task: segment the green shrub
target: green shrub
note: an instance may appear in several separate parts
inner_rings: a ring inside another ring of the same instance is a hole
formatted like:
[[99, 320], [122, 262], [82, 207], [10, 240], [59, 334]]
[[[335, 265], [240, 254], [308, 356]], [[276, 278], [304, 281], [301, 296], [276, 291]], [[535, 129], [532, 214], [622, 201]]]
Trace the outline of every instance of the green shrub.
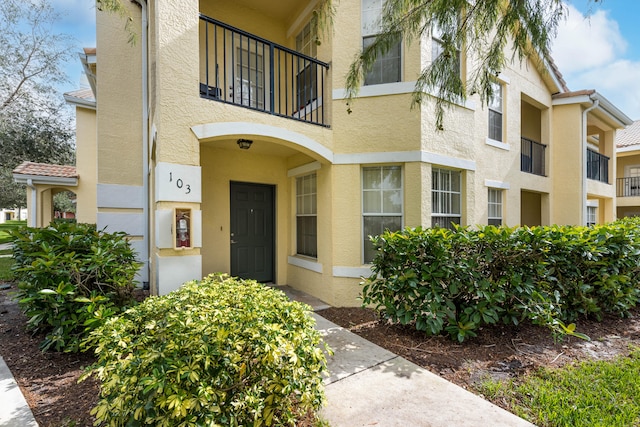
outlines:
[[46, 228], [24, 228], [12, 232], [14, 249], [14, 261], [13, 272], [19, 288], [18, 297], [21, 308], [29, 318], [27, 326], [30, 330], [47, 334], [41, 345], [43, 350], [51, 349], [75, 352], [80, 350], [80, 343], [90, 330], [98, 326], [107, 318], [132, 303], [132, 294], [135, 284], [133, 280], [139, 266], [135, 259], [135, 255], [124, 233], [108, 233], [97, 231], [95, 225], [86, 224], [54, 223]]
[[586, 316], [598, 318], [605, 312], [626, 316], [640, 297], [640, 219], [626, 219], [605, 226], [585, 227], [558, 226], [509, 228], [488, 226], [478, 229], [460, 228], [454, 231], [439, 228], [425, 229], [406, 229], [400, 232], [388, 232], [372, 239], [379, 249], [373, 264], [373, 273], [363, 284], [363, 304], [373, 304], [386, 317], [396, 322], [415, 325], [416, 329], [432, 334], [447, 332], [460, 341], [473, 336], [480, 326], [500, 322], [516, 324], [524, 318], [551, 328], [555, 334], [576, 334], [574, 324], [564, 325]]
[[283, 293], [252, 281], [234, 279], [224, 275], [212, 275], [200, 281], [189, 282], [167, 296], [149, 298], [142, 303], [111, 319], [92, 333], [89, 341], [96, 349], [99, 359], [89, 374], [95, 374], [102, 382], [100, 400], [93, 412], [98, 420], [112, 426], [137, 426], [144, 425], [167, 426], [229, 426], [294, 425], [298, 419], [309, 411], [316, 411], [323, 402], [322, 375], [326, 368], [325, 355], [319, 347], [320, 335], [314, 328], [314, 321], [303, 304], [289, 301]]

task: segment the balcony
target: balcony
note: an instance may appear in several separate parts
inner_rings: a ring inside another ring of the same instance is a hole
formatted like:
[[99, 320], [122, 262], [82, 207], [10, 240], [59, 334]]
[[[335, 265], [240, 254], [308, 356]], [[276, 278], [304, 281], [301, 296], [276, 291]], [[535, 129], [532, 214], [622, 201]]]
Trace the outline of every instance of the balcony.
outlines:
[[545, 176], [545, 157], [546, 145], [534, 141], [527, 138], [521, 137], [521, 171], [541, 176]]
[[640, 177], [628, 177], [624, 178], [618, 178], [616, 181], [616, 197], [636, 197], [640, 196]]
[[595, 151], [588, 149], [587, 152], [587, 178], [590, 179], [599, 181], [604, 183], [608, 183], [609, 165], [609, 157], [603, 155]]
[[259, 111], [286, 118], [322, 126], [329, 127], [327, 111], [323, 101], [328, 99], [329, 89], [326, 84], [329, 65], [318, 60], [228, 25], [207, 16], [200, 14], [200, 33], [201, 55], [200, 96], [207, 99]]

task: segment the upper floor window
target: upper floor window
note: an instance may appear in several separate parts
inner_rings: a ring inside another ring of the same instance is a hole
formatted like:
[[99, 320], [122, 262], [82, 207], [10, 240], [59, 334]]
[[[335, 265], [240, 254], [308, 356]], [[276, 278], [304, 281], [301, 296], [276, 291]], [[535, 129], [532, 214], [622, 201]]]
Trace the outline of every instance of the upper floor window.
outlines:
[[316, 174], [314, 173], [296, 178], [296, 253], [300, 255], [305, 255], [311, 257], [317, 257], [317, 183]]
[[453, 228], [452, 224], [461, 224], [462, 195], [461, 190], [461, 172], [434, 168], [432, 171], [432, 226], [438, 226], [442, 228]]
[[503, 141], [503, 86], [499, 83], [495, 82], [491, 84], [493, 93], [488, 102], [488, 107], [489, 111], [488, 116], [488, 137], [493, 140], [501, 142]]
[[[369, 72], [365, 77], [364, 85], [370, 85], [397, 82], [401, 81], [401, 41], [391, 47], [385, 54], [378, 57]], [[380, 20], [385, 0], [362, 0], [362, 24], [363, 50], [372, 44], [381, 30]]]
[[488, 190], [488, 225], [493, 225], [498, 226], [502, 225], [503, 207], [503, 190], [490, 188]]
[[[432, 25], [431, 33], [432, 39], [432, 54], [431, 58], [432, 62], [436, 60], [445, 50], [445, 43], [444, 36], [440, 28], [436, 25]], [[456, 49], [455, 53], [456, 57], [456, 73], [461, 77], [461, 54], [460, 49]]]
[[367, 167], [362, 169], [363, 245], [364, 263], [371, 263], [375, 256], [375, 249], [369, 240], [369, 236], [381, 235], [385, 230], [396, 231], [402, 229], [403, 215], [403, 197], [402, 170], [400, 166], [384, 166], [382, 167]]
[[[296, 80], [296, 104], [297, 110], [300, 110], [317, 99], [318, 95], [317, 83], [319, 78], [316, 66], [310, 61], [301, 57], [297, 57]], [[296, 37], [296, 50], [301, 53], [309, 57], [317, 58], [317, 35], [314, 28], [309, 21]]]

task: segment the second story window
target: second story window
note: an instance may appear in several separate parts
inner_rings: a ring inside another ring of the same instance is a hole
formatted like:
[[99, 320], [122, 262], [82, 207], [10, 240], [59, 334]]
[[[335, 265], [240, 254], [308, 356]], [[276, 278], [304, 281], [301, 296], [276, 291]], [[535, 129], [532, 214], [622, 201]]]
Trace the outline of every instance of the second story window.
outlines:
[[587, 214], [586, 225], [589, 226], [593, 226], [597, 224], [597, 207], [593, 206], [587, 206]]
[[[439, 56], [443, 54], [445, 50], [445, 41], [443, 33], [437, 25], [432, 25], [431, 35], [432, 37], [432, 54], [431, 58], [432, 62], [436, 60]], [[456, 48], [455, 52], [456, 58], [455, 72], [461, 77], [461, 54], [460, 49]]]
[[503, 87], [500, 83], [494, 82], [492, 84], [493, 94], [488, 102], [488, 137], [493, 140], [501, 142], [503, 141]]
[[[364, 84], [369, 85], [398, 82], [401, 81], [401, 41], [394, 45], [383, 55], [378, 57], [366, 77]], [[362, 25], [363, 49], [372, 44], [381, 30], [380, 19], [384, 4], [384, 0], [362, 0]]]
[[[318, 94], [317, 83], [319, 78], [316, 65], [300, 57], [297, 58], [296, 91], [296, 106], [299, 111], [303, 109], [309, 104], [317, 100]], [[296, 37], [296, 50], [301, 53], [309, 57], [317, 58], [317, 36], [313, 26], [309, 22]]]

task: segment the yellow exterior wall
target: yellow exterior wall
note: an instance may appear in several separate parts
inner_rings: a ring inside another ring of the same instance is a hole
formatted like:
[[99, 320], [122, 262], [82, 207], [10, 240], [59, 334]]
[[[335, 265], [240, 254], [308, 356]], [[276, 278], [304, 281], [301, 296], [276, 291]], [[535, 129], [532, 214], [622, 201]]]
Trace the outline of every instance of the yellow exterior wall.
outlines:
[[96, 223], [97, 205], [97, 178], [98, 170], [97, 166], [96, 115], [96, 111], [84, 108], [76, 107], [76, 168], [79, 176], [78, 187], [73, 190], [76, 194], [76, 218], [79, 223]]

